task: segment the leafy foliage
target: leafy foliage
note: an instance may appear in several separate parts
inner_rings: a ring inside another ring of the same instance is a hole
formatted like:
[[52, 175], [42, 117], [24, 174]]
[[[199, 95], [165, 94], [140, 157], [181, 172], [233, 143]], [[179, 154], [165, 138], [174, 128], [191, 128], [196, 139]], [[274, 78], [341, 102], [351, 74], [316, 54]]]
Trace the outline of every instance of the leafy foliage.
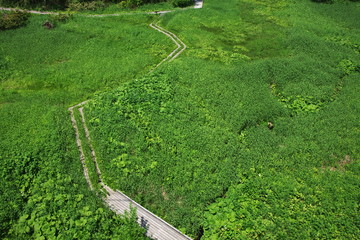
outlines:
[[130, 8], [132, 9], [140, 7], [143, 5], [152, 5], [158, 3], [162, 4], [164, 3], [174, 7], [186, 7], [194, 4], [194, 0], [0, 0], [0, 5], [6, 6], [26, 8], [56, 9], [63, 10], [67, 9], [73, 11], [98, 11], [110, 6], [110, 7]]
[[115, 238], [128, 239], [145, 239], [144, 234], [145, 229], [140, 229], [137, 225], [135, 212], [132, 212], [130, 216], [122, 217], [116, 216], [108, 210], [94, 205], [88, 205], [84, 204], [85, 195], [80, 193], [79, 194], [69, 193], [67, 189], [70, 185], [74, 188], [79, 187], [70, 177], [57, 174], [55, 178], [51, 178], [47, 180], [44, 178], [38, 178], [35, 183], [35, 187], [32, 190], [25, 209], [16, 224], [11, 227], [10, 234], [11, 238], [34, 238], [39, 239], [43, 238], [76, 239], [111, 239]]
[[[219, 199], [214, 203], [210, 205], [206, 213], [204, 225], [205, 229], [204, 239], [257, 239], [270, 238], [311, 239], [319, 237], [334, 238], [344, 237], [349, 238], [357, 238], [358, 228], [353, 223], [358, 221], [359, 217], [353, 210], [357, 204], [356, 183], [359, 179], [354, 175], [343, 176], [333, 172], [315, 170], [302, 172], [303, 176], [295, 179], [290, 173], [279, 173], [274, 169], [264, 170], [252, 168], [247, 171], [242, 171], [240, 178], [241, 183], [231, 186], [225, 198]], [[333, 182], [341, 183], [343, 187], [333, 188]], [[271, 173], [273, 176], [266, 175]], [[346, 196], [343, 192], [347, 192]]]
[[[10, 207], [1, 209], [1, 237], [40, 237], [89, 238], [89, 233], [98, 238], [142, 238], [142, 233], [130, 218], [119, 218], [110, 213], [86, 187], [82, 174], [71, 126], [65, 108], [99, 92], [84, 110], [104, 179], [110, 186], [124, 191], [137, 201], [194, 238], [211, 239], [273, 238], [299, 239], [326, 238], [356, 238], [359, 231], [359, 151], [358, 144], [360, 137], [359, 110], [359, 10], [354, 3], [317, 4], [307, 0], [291, 1], [230, 0], [226, 1], [207, 0], [205, 9], [173, 12], [161, 18], [160, 24], [175, 33], [187, 44], [188, 48], [179, 58], [149, 74], [144, 75], [174, 48], [171, 41], [144, 25], [153, 18], [139, 15], [112, 18], [92, 19], [75, 17], [52, 31], [45, 32], [40, 26], [45, 17], [33, 17], [28, 27], [2, 33], [1, 66], [5, 73], [1, 75], [0, 122], [1, 176], [6, 182], [0, 186], [2, 203], [8, 201]], [[10, 188], [13, 181], [17, 187]]]
[[[0, 176], [2, 180], [0, 187], [0, 239], [11, 239], [55, 238], [64, 239], [144, 239], [144, 230], [139, 227], [134, 219], [134, 214], [125, 217], [117, 216], [108, 209], [97, 195], [89, 191], [85, 181], [67, 108], [75, 103], [79, 102], [99, 89], [111, 88], [132, 78], [136, 75], [153, 67], [168, 51], [168, 40], [148, 28], [146, 23], [148, 18], [144, 16], [131, 17], [119, 27], [119, 18], [107, 20], [80, 18], [68, 18], [66, 22], [51, 31], [44, 30], [41, 25], [49, 17], [45, 16], [33, 16], [26, 27], [3, 32], [0, 36], [1, 40], [0, 59], [1, 78], [0, 88]], [[100, 64], [103, 71], [96, 70], [96, 66], [100, 68]], [[108, 32], [103, 29], [113, 29]], [[148, 44], [153, 45], [149, 50]]]
[[93, 1], [89, 2], [70, 2], [67, 7], [71, 11], [93, 11], [98, 9], [103, 8], [105, 7], [105, 3], [102, 1]]
[[0, 30], [4, 30], [18, 28], [27, 24], [30, 14], [25, 12], [15, 11], [8, 12], [6, 11], [0, 11]]
[[[106, 182], [114, 188], [119, 188], [139, 202], [191, 236], [204, 239], [285, 238], [354, 238], [358, 230], [357, 189], [359, 152], [357, 145], [359, 137], [357, 84], [359, 55], [356, 49], [359, 31], [354, 22], [356, 10], [349, 11], [350, 5], [320, 5], [304, 1], [289, 4], [283, 1], [269, 2], [244, 0], [223, 2], [208, 1], [205, 10], [171, 13], [165, 16], [161, 23], [181, 38], [190, 47], [179, 59], [152, 74], [107, 93], [99, 94], [86, 109], [91, 131]], [[340, 31], [345, 42], [337, 39]], [[274, 126], [271, 131], [267, 125], [271, 121]], [[339, 8], [348, 15], [338, 14]], [[346, 26], [351, 26], [354, 31], [347, 31]], [[239, 55], [233, 55], [237, 48]]]
[[171, 0], [172, 5], [176, 7], [186, 7], [191, 5], [195, 2], [192, 0]]

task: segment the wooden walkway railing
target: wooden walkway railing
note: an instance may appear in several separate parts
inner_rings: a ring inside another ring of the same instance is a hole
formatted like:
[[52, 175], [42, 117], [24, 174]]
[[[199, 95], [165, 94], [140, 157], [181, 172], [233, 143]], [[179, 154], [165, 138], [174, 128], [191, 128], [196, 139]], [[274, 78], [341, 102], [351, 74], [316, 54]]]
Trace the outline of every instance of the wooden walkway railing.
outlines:
[[[87, 166], [93, 162], [95, 165], [96, 172], [100, 184], [106, 192], [107, 196], [103, 199], [113, 211], [119, 214], [123, 214], [127, 211], [128, 213], [132, 208], [136, 208], [139, 225], [147, 229], [146, 235], [153, 239], [162, 240], [191, 240], [191, 238], [182, 233], [177, 229], [159, 217], [152, 213], [118, 190], [113, 190], [102, 181], [101, 172], [99, 166], [98, 166], [95, 152], [91, 143], [90, 133], [87, 127], [83, 107], [89, 100], [88, 100], [72, 106], [68, 109], [70, 113], [72, 125], [74, 129], [76, 137], [76, 141], [79, 152], [85, 178], [91, 190], [94, 190], [94, 184], [90, 181], [89, 171]], [[165, 62], [170, 62], [179, 56], [187, 47], [175, 34], [161, 27], [157, 23], [153, 23], [149, 26], [162, 33], [171, 39], [176, 44], [177, 48], [172, 52], [150, 71], [153, 71]], [[86, 159], [84, 152], [84, 144], [80, 137], [80, 128], [84, 131], [86, 142], [91, 151], [91, 156], [92, 160]], [[7, 11], [19, 11], [28, 12], [34, 14], [40, 14], [44, 15], [49, 14], [60, 14], [53, 12], [46, 12], [0, 7], [0, 10]], [[125, 15], [130, 13], [122, 13], [118, 14], [88, 15], [86, 17], [101, 17]], [[202, 8], [203, 4], [203, 0], [194, 0], [195, 2], [194, 8]], [[160, 14], [162, 15], [172, 11], [161, 11], [157, 12], [148, 12], [143, 14]], [[80, 121], [76, 120], [75, 111], [79, 111]]]
[[104, 187], [109, 194], [105, 200], [109, 206], [112, 210], [119, 214], [124, 214], [125, 211], [129, 211], [130, 207], [136, 208], [137, 212], [138, 222], [140, 226], [146, 228], [147, 232], [146, 233], [147, 236], [153, 239], [164, 240], [191, 240], [191, 238], [187, 236], [182, 233], [177, 229], [159, 217], [149, 211], [131, 199], [123, 193], [119, 191], [114, 191], [111, 189], [104, 186]]
[[[146, 235], [152, 239], [163, 240], [191, 240], [191, 238], [182, 233], [177, 229], [159, 217], [152, 213], [118, 190], [113, 190], [103, 182], [100, 169], [98, 165], [95, 152], [91, 142], [90, 133], [87, 127], [83, 107], [88, 101], [85, 101], [69, 108], [72, 124], [75, 131], [77, 145], [79, 150], [81, 163], [84, 169], [84, 175], [89, 185], [90, 189], [95, 189], [91, 182], [87, 165], [93, 163], [95, 166], [97, 176], [100, 184], [107, 194], [104, 200], [111, 209], [118, 214], [123, 214], [130, 211], [132, 207], [136, 209], [138, 224], [147, 229]], [[157, 23], [153, 23], [149, 26], [170, 38], [174, 42], [177, 47], [165, 58], [150, 71], [153, 71], [165, 62], [170, 62], [179, 56], [187, 47], [175, 34], [161, 27]], [[92, 161], [86, 158], [84, 151], [84, 142], [81, 141], [80, 136], [80, 129], [84, 130], [85, 141], [91, 151], [91, 155]], [[77, 121], [74, 112], [78, 109], [81, 120]], [[82, 127], [79, 127], [79, 125], [81, 121]]]
[[[113, 190], [103, 182], [100, 169], [98, 165], [95, 152], [91, 142], [90, 133], [87, 127], [83, 107], [88, 101], [85, 101], [69, 108], [72, 124], [75, 131], [77, 145], [80, 153], [80, 158], [84, 171], [84, 175], [89, 185], [90, 189], [94, 189], [89, 176], [89, 171], [86, 165], [94, 163], [99, 182], [106, 194], [104, 200], [111, 209], [118, 214], [123, 214], [130, 211], [132, 207], [136, 209], [138, 223], [147, 230], [146, 235], [152, 239], [163, 240], [191, 240], [191, 238], [182, 233], [177, 229], [159, 217], [152, 213], [118, 190]], [[174, 50], [165, 58], [150, 71], [153, 71], [165, 62], [170, 62], [179, 56], [187, 47], [184, 42], [173, 33], [161, 27], [157, 23], [153, 23], [149, 26], [170, 38], [175, 44], [178, 47]], [[80, 138], [80, 129], [84, 131], [86, 142], [91, 151], [91, 155], [92, 161], [86, 158], [84, 151], [84, 145]], [[202, 8], [203, 3], [202, 0], [195, 0], [195, 4], [194, 8]], [[78, 110], [81, 121], [77, 121], [73, 111]], [[164, 11], [160, 13], [163, 14], [171, 11]], [[81, 122], [82, 128], [77, 125]], [[101, 17], [106, 15], [97, 15]], [[148, 14], [154, 14], [153, 12]]]
[[[110, 208], [112, 210], [118, 214], [123, 214], [126, 212], [130, 212], [131, 208], [135, 208], [139, 225], [147, 230], [146, 235], [152, 239], [165, 240], [191, 240], [191, 238], [182, 233], [177, 229], [159, 217], [149, 211], [120, 191], [112, 189], [103, 182], [101, 175], [100, 169], [98, 165], [94, 149], [92, 145], [89, 131], [86, 124], [84, 111], [83, 110], [83, 105], [87, 102], [84, 102], [69, 108], [71, 119], [73, 125], [80, 154], [80, 158], [84, 171], [84, 175], [89, 185], [90, 189], [94, 190], [94, 184], [92, 184], [89, 175], [88, 165], [94, 163], [99, 182], [106, 194], [104, 200]], [[92, 161], [86, 158], [84, 151], [84, 144], [87, 144], [91, 152]], [[86, 140], [82, 142], [80, 138], [80, 128], [84, 133]], [[76, 120], [74, 112], [75, 110], [79, 111], [79, 116], [81, 119]], [[81, 121], [82, 125], [78, 126]]]

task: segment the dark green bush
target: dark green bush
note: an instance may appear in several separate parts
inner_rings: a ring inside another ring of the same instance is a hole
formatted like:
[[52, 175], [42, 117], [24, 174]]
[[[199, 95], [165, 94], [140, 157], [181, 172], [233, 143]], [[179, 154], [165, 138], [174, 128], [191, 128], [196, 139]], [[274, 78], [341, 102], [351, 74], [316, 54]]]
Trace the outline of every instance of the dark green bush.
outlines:
[[11, 11], [13, 12], [1, 12], [0, 21], [0, 29], [3, 30], [12, 29], [20, 27], [26, 25], [30, 16], [30, 14], [25, 12], [15, 11]]
[[344, 3], [349, 1], [353, 2], [357, 2], [360, 0], [312, 0], [313, 2], [322, 3], [332, 4], [335, 3]]
[[63, 9], [67, 5], [69, 1], [67, 0], [0, 0], [0, 5], [3, 6], [11, 7], [28, 8], [33, 8], [35, 7], [45, 9]]
[[54, 15], [49, 15], [49, 19], [43, 24], [43, 26], [49, 29], [51, 29], [57, 26], [58, 24], [67, 22], [72, 16], [71, 14], [58, 14]]
[[195, 2], [192, 0], [171, 0], [172, 5], [175, 7], [186, 7], [191, 5]]
[[80, 2], [70, 3], [68, 4], [68, 8], [69, 10], [78, 11], [89, 11], [87, 10], [93, 11], [99, 9], [101, 9], [105, 7], [105, 3], [102, 1], [93, 1], [91, 2]]
[[322, 3], [332, 3], [335, 1], [331, 0], [312, 0], [313, 2]]
[[135, 8], [143, 4], [143, 1], [141, 0], [126, 0], [128, 1], [123, 1], [119, 4], [122, 6], [126, 8]]
[[53, 22], [65, 22], [69, 20], [72, 16], [71, 14], [59, 14], [55, 15], [51, 15], [50, 17]]

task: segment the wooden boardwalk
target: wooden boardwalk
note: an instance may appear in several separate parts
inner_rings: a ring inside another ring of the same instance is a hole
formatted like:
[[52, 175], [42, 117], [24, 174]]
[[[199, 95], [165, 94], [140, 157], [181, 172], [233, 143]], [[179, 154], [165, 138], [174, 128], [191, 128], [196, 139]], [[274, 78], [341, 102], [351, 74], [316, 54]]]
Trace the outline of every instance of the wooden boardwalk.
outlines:
[[[93, 190], [96, 183], [92, 183], [89, 176], [89, 172], [88, 168], [89, 164], [94, 164], [99, 183], [107, 196], [103, 198], [105, 203], [109, 206], [109, 208], [118, 214], [123, 214], [126, 212], [130, 212], [131, 208], [136, 208], [137, 220], [140, 226], [146, 228], [146, 235], [152, 239], [163, 240], [191, 240], [191, 238], [182, 233], [177, 229], [159, 217], [152, 213], [118, 190], [113, 190], [103, 182], [100, 169], [98, 165], [96, 155], [91, 140], [90, 133], [87, 127], [85, 115], [83, 107], [88, 101], [85, 101], [69, 108], [72, 124], [75, 131], [77, 145], [80, 153], [80, 158], [84, 171], [85, 178], [91, 190]], [[170, 62], [179, 56], [187, 47], [175, 34], [161, 27], [157, 23], [153, 23], [149, 26], [165, 35], [175, 43], [176, 49], [174, 50], [149, 72], [153, 71], [165, 62]], [[84, 152], [85, 144], [91, 150], [90, 159], [86, 159]], [[80, 136], [80, 131], [83, 131], [85, 137], [85, 141], [81, 141]], [[76, 119], [75, 111], [79, 112], [78, 116], [79, 120]]]
[[[146, 235], [152, 239], [163, 240], [191, 240], [191, 238], [182, 233], [177, 229], [159, 217], [149, 211], [120, 191], [112, 189], [103, 182], [100, 169], [98, 165], [94, 149], [91, 143], [90, 133], [87, 127], [83, 107], [83, 105], [88, 102], [86, 101], [69, 108], [72, 124], [75, 131], [77, 145], [80, 153], [80, 158], [83, 168], [86, 180], [91, 190], [95, 189], [90, 180], [88, 166], [90, 164], [94, 164], [98, 176], [99, 182], [107, 196], [103, 198], [105, 203], [109, 206], [109, 208], [118, 214], [123, 214], [126, 212], [130, 212], [131, 208], [135, 208], [139, 225], [147, 230]], [[91, 151], [91, 159], [86, 159], [83, 148], [85, 147], [86, 143]], [[86, 139], [86, 141], [81, 141], [80, 136], [80, 131], [83, 131]], [[76, 120], [74, 112], [75, 110], [79, 111], [79, 117], [82, 119]], [[77, 125], [81, 123], [80, 127]]]
[[183, 234], [177, 229], [143, 207], [131, 199], [123, 193], [119, 191], [115, 191], [105, 185], [103, 186], [108, 193], [107, 198], [105, 200], [109, 207], [114, 211], [119, 214], [124, 214], [125, 211], [129, 211], [130, 207], [136, 208], [138, 220], [139, 225], [147, 230], [146, 235], [152, 239], [165, 240], [191, 240], [191, 238]]
[[[146, 228], [146, 235], [152, 239], [161, 240], [191, 240], [191, 238], [182, 233], [177, 229], [159, 217], [149, 211], [120, 191], [112, 189], [103, 182], [100, 169], [97, 162], [95, 151], [91, 142], [90, 133], [87, 127], [83, 106], [89, 101], [85, 101], [69, 108], [72, 124], [75, 131], [77, 145], [79, 150], [81, 163], [82, 163], [85, 178], [91, 190], [93, 190], [96, 183], [91, 183], [88, 167], [89, 164], [94, 164], [99, 183], [106, 194], [104, 201], [109, 207], [112, 210], [118, 214], [123, 214], [126, 212], [130, 212], [131, 208], [136, 208], [137, 220], [140, 226]], [[184, 42], [173, 33], [163, 28], [156, 23], [151, 23], [149, 26], [170, 38], [176, 44], [176, 49], [174, 50], [149, 72], [153, 71], [165, 62], [170, 62], [179, 56], [187, 47]], [[84, 144], [87, 144], [91, 151], [91, 156], [92, 160], [86, 158], [84, 151]], [[202, 8], [203, 4], [203, 0], [195, 0], [194, 8]], [[104, 15], [93, 15], [88, 17], [116, 16], [120, 14], [106, 14]], [[86, 139], [85, 143], [80, 140], [80, 131], [83, 131]], [[171, 11], [164, 11], [160, 12], [151, 12], [147, 14], [160, 14], [162, 15]], [[79, 116], [81, 120], [77, 122], [74, 111], [79, 111]], [[44, 14], [40, 12], [32, 12], [36, 14]], [[81, 128], [77, 125], [81, 123]]]
[[[118, 190], [113, 190], [102, 181], [101, 172], [97, 162], [96, 155], [91, 142], [90, 133], [87, 127], [83, 107], [89, 100], [88, 100], [72, 106], [68, 109], [70, 113], [72, 125], [74, 129], [76, 137], [76, 142], [80, 155], [80, 160], [82, 164], [84, 176], [91, 190], [94, 190], [94, 186], [90, 179], [88, 167], [89, 164], [94, 164], [99, 181], [99, 183], [106, 192], [107, 194], [103, 201], [117, 214], [123, 214], [130, 211], [132, 208], [136, 208], [139, 225], [147, 229], [146, 235], [152, 239], [161, 240], [191, 240], [191, 238], [182, 233], [177, 229], [159, 217], [152, 213]], [[173, 51], [149, 72], [153, 71], [165, 62], [170, 62], [179, 56], [187, 47], [175, 34], [161, 27], [156, 23], [151, 23], [150, 27], [169, 37], [175, 44], [178, 47]], [[48, 15], [49, 14], [60, 14], [55, 12], [47, 12], [0, 7], [0, 10], [7, 11], [17, 11], [28, 12], [34, 14]], [[87, 17], [100, 17], [126, 15], [132, 13], [121, 13], [119, 14], [111, 14], [87, 15]], [[91, 151], [92, 162], [90, 159], [86, 159], [84, 152], [84, 144], [87, 144]], [[202, 8], [203, 4], [203, 0], [194, 0], [195, 2], [194, 8]], [[137, 13], [140, 14], [158, 14], [162, 15], [172, 11], [156, 11], [158, 12]], [[86, 143], [82, 142], [80, 136], [80, 131], [84, 131]], [[74, 111], [79, 111], [80, 121], [77, 121], [75, 116]]]

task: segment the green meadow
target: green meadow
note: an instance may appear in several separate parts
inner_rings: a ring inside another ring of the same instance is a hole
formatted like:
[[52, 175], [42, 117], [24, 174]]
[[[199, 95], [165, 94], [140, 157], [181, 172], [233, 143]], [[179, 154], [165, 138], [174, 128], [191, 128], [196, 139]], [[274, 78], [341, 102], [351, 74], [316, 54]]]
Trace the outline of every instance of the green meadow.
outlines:
[[[360, 130], [360, 4], [356, 1], [336, 1], [332, 4], [318, 3], [307, 0], [290, 1], [232, 0], [224, 1], [206, 0], [203, 9], [180, 10], [160, 16], [140, 14], [97, 18], [76, 15], [48, 30], [41, 26], [48, 16], [32, 16], [25, 27], [0, 32], [0, 175], [3, 180], [0, 186], [0, 239], [144, 239], [144, 230], [137, 226], [134, 213], [118, 217], [106, 207], [96, 193], [88, 189], [83, 173], [68, 110], [71, 106], [88, 99], [84, 112], [105, 184], [123, 192], [194, 239], [359, 239]], [[158, 20], [159, 25], [174, 33], [188, 46], [177, 59], [149, 72], [176, 47], [170, 39], [147, 25]], [[94, 168], [90, 169], [95, 180]]]

